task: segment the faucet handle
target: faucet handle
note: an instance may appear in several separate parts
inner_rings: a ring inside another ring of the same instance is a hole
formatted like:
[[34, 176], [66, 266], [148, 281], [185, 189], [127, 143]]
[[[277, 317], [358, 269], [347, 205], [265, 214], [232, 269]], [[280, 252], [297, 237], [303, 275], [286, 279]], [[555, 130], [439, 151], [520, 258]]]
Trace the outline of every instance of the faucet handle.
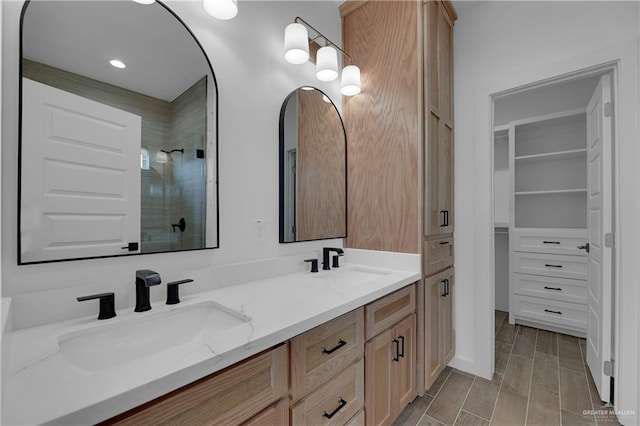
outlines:
[[167, 283], [167, 297], [166, 304], [171, 305], [180, 303], [179, 294], [179, 285], [191, 282], [193, 282], [193, 279], [184, 279], [177, 281]]
[[318, 259], [313, 258], [311, 259], [307, 259], [303, 261], [306, 262], [310, 262], [311, 264], [311, 271], [309, 272], [316, 273], [318, 272]]
[[340, 267], [339, 262], [339, 257], [344, 256], [344, 254], [340, 253], [339, 254], [333, 255], [332, 260], [333, 258], [332, 267], [334, 268], [338, 268]]
[[102, 320], [112, 318], [116, 316], [115, 307], [115, 294], [112, 292], [106, 292], [108, 293], [103, 293], [80, 297], [77, 297], [77, 301], [80, 302], [90, 300], [99, 299], [99, 314], [97, 318], [98, 320]]

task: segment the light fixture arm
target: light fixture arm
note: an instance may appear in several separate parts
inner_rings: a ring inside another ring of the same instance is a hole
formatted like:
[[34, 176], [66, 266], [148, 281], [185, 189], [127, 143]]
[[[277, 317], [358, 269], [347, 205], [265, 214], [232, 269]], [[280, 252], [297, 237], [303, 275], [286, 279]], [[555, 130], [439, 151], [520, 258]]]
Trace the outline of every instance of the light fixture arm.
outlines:
[[326, 36], [310, 24], [300, 17], [296, 16], [294, 20], [295, 23], [302, 23], [307, 27], [312, 30], [318, 35], [313, 38], [310, 38], [310, 41], [315, 41], [320, 37], [324, 39], [326, 43], [331, 45], [338, 50], [345, 56], [349, 59], [349, 63], [353, 65], [353, 60], [351, 56], [347, 53], [340, 47], [337, 45]]

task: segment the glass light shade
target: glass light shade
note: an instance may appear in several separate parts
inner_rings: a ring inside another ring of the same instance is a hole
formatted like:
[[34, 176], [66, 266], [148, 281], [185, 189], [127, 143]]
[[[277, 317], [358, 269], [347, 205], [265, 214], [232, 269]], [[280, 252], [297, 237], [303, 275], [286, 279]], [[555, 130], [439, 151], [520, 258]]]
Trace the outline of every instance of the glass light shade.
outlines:
[[168, 155], [166, 152], [162, 151], [158, 151], [155, 159], [157, 163], [167, 163], [168, 161]]
[[359, 94], [361, 91], [361, 85], [360, 70], [357, 66], [353, 65], [349, 65], [344, 67], [342, 72], [341, 79], [341, 93], [346, 96], [353, 96]]
[[238, 14], [237, 0], [203, 0], [204, 9], [205, 9], [207, 13], [216, 18], [222, 20], [229, 20], [234, 18]]
[[330, 46], [324, 46], [318, 50], [316, 60], [316, 77], [321, 81], [332, 81], [336, 79], [338, 75], [338, 71], [337, 50]]
[[152, 4], [156, 1], [154, 0], [132, 0], [137, 3], [147, 5]]
[[292, 23], [285, 28], [284, 47], [284, 54], [285, 58], [289, 63], [296, 64], [302, 64], [309, 60], [309, 52], [308, 31], [304, 25], [297, 23]]

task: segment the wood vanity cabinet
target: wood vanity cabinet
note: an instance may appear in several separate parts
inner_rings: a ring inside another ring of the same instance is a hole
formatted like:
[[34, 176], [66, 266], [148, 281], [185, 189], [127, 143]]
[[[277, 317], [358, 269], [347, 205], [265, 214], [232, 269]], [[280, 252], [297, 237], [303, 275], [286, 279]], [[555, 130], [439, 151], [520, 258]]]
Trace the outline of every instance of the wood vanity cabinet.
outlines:
[[416, 330], [415, 299], [416, 285], [411, 285], [390, 295], [371, 303], [365, 307], [367, 319], [367, 337], [371, 338], [365, 343], [365, 419], [367, 425], [390, 425], [416, 395]]
[[[221, 424], [246, 424], [260, 425], [288, 423], [288, 406], [286, 398], [288, 387], [288, 345], [282, 344], [212, 375], [204, 378], [132, 410], [102, 423], [111, 425], [174, 424], [202, 425]], [[283, 404], [274, 404], [279, 401]]]
[[364, 407], [364, 308], [361, 307], [290, 339], [291, 359], [290, 371], [291, 375], [290, 397], [291, 401], [291, 424], [296, 425], [343, 425], [352, 420], [357, 422], [356, 416]]

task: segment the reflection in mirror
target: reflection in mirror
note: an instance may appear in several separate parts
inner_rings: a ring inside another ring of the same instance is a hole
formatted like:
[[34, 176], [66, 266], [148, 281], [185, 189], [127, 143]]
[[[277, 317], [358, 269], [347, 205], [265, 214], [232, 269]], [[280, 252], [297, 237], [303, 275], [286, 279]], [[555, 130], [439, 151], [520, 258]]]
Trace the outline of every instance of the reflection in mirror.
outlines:
[[342, 120], [336, 107], [324, 93], [317, 89], [309, 87], [302, 87], [291, 93], [284, 101], [280, 115], [280, 243], [346, 237], [346, 136]]
[[20, 213], [19, 264], [132, 254], [213, 248], [218, 246], [217, 166], [217, 86], [209, 61], [198, 42], [182, 21], [160, 2], [144, 5], [131, 1], [64, 1], [32, 0], [24, 5], [21, 26], [21, 72]]

